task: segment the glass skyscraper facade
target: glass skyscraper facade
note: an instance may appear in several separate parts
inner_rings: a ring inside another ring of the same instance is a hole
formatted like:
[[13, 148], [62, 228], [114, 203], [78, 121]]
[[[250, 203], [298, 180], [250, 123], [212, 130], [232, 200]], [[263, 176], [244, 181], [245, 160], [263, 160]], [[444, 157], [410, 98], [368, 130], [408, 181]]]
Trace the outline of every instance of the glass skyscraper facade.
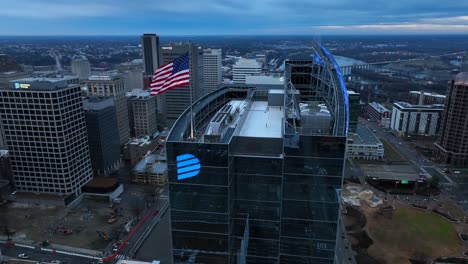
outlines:
[[[167, 149], [172, 241], [174, 263], [334, 263], [345, 150], [347, 123], [346, 91], [339, 80], [340, 75], [331, 58], [316, 44], [316, 54], [321, 60], [302, 62], [287, 62], [285, 86], [271, 85], [249, 86], [245, 85], [225, 86], [201, 98], [182, 114], [173, 127], [167, 141]], [[327, 79], [328, 88], [316, 83]], [[307, 68], [306, 74], [295, 67]], [[300, 90], [294, 86], [300, 81]], [[186, 153], [195, 158], [186, 159]]]

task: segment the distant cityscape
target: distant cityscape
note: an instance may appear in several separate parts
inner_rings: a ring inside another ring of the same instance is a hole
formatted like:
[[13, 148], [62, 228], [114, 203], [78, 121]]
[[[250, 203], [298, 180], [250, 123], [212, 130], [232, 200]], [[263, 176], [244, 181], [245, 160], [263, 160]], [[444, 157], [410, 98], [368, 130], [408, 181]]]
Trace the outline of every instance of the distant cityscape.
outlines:
[[[92, 37], [0, 37], [0, 261], [7, 263], [278, 263], [465, 263], [468, 255], [467, 191], [468, 159], [468, 36], [349, 36], [167, 37], [145, 32], [140, 36]], [[177, 68], [175, 61], [184, 56], [189, 57], [187, 83], [167, 90], [155, 90], [156, 71], [170, 64]]]

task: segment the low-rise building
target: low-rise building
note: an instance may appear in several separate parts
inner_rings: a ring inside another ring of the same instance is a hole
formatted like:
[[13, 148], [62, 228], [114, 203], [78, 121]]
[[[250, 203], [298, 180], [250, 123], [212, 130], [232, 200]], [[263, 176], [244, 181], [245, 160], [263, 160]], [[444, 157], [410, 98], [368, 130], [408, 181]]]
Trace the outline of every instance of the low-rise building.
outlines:
[[136, 138], [127, 143], [123, 148], [123, 159], [129, 161], [131, 165], [135, 165], [148, 154], [152, 152], [156, 147], [158, 143], [157, 139], [149, 136], [142, 137]]
[[415, 105], [405, 102], [397, 102], [393, 104], [390, 128], [401, 133], [408, 135], [420, 135], [433, 136], [438, 134], [440, 125], [440, 118], [444, 108], [444, 104], [422, 105]]
[[347, 149], [346, 154], [348, 158], [355, 159], [378, 160], [382, 160], [384, 156], [384, 150], [382, 142], [366, 127], [358, 125], [356, 129], [356, 133], [348, 133]]
[[410, 91], [409, 98], [410, 96], [410, 103], [416, 105], [425, 105], [440, 104], [444, 104], [446, 99], [446, 96], [435, 93], [431, 93], [422, 91]]
[[133, 182], [139, 183], [150, 184], [158, 186], [164, 186], [167, 182], [167, 165], [166, 158], [156, 154], [151, 154], [146, 156], [134, 167], [133, 172]]
[[369, 103], [366, 108], [368, 115], [372, 118], [380, 122], [384, 118], [389, 118], [390, 116], [390, 112], [387, 108], [380, 104], [375, 102], [371, 102], [373, 103]]

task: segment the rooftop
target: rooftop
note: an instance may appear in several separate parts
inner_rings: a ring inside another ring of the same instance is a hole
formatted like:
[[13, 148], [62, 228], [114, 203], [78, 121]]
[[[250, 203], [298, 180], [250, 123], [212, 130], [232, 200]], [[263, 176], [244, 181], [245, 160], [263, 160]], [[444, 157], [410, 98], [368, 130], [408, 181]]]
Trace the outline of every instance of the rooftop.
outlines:
[[284, 78], [282, 77], [278, 77], [263, 75], [256, 75], [254, 76], [246, 76], [246, 80], [245, 83], [248, 84], [266, 84], [279, 85], [283, 85], [284, 83]]
[[369, 104], [371, 106], [377, 111], [380, 113], [386, 112], [390, 112], [389, 111], [387, 108], [380, 104], [375, 102], [373, 102]]
[[283, 124], [284, 114], [283, 110], [278, 107], [274, 107], [268, 106], [268, 102], [264, 101], [254, 101], [248, 111], [247, 116], [240, 132], [240, 136], [251, 137], [282, 138], [282, 130]]
[[120, 77], [119, 75], [93, 75], [88, 78], [89, 81], [111, 81]]
[[395, 102], [394, 105], [401, 109], [408, 110], [443, 110], [444, 108], [444, 104], [440, 104], [424, 105], [413, 105], [409, 103], [405, 102]]
[[245, 67], [254, 68], [261, 67], [257, 60], [253, 59], [249, 59], [241, 58], [234, 64], [234, 67]]
[[128, 143], [128, 144], [135, 145], [142, 145], [140, 144], [144, 145], [151, 144], [151, 141], [149, 136], [143, 136], [145, 137], [141, 137], [133, 139], [129, 142]]
[[92, 96], [94, 97], [84, 97], [83, 100], [83, 106], [84, 110], [92, 110], [96, 111], [97, 110], [101, 110], [107, 107], [115, 105], [114, 104], [114, 102], [112, 98], [108, 97], [98, 97]]
[[141, 172], [139, 173], [148, 172], [155, 174], [163, 174], [167, 172], [167, 164], [164, 160], [164, 158], [159, 156], [160, 155], [153, 154], [149, 154], [151, 155], [148, 155], [143, 159], [135, 166], [133, 170], [136, 172]]
[[419, 91], [410, 91], [410, 95], [411, 93], [415, 94], [419, 94], [423, 93], [425, 97], [426, 96], [430, 96], [442, 98], [446, 98], [446, 96], [445, 95], [441, 95], [436, 93], [425, 92]]

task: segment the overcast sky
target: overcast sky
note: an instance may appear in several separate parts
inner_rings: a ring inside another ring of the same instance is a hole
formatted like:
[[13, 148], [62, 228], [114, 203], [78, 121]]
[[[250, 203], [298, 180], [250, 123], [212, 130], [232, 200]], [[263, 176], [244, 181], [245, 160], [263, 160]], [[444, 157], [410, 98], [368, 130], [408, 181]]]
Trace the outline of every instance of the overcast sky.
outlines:
[[361, 34], [468, 34], [468, 0], [462, 0], [298, 0], [0, 0], [0, 35], [138, 35], [145, 32], [156, 33], [162, 35], [264, 35]]

